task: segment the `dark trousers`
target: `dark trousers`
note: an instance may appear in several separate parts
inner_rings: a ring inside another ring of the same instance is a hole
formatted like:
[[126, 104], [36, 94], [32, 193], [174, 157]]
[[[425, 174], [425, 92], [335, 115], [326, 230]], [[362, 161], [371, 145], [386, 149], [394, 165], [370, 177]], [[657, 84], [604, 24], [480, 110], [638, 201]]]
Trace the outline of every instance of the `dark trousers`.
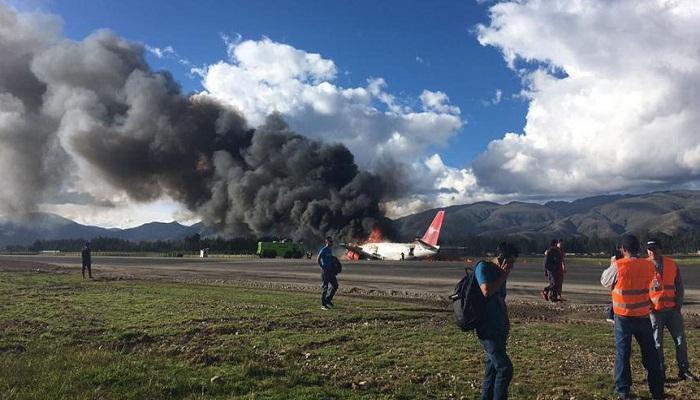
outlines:
[[689, 371], [688, 353], [686, 339], [684, 332], [684, 327], [683, 318], [680, 311], [675, 309], [671, 309], [657, 312], [652, 312], [650, 316], [651, 320], [655, 343], [662, 371], [665, 373], [666, 368], [663, 347], [663, 336], [664, 328], [668, 329], [674, 343], [679, 374]]
[[86, 270], [87, 270], [89, 278], [92, 278], [91, 269], [91, 263], [89, 262], [82, 262], [82, 277], [85, 278], [85, 274]]
[[508, 397], [508, 388], [513, 376], [513, 366], [511, 361], [506, 352], [506, 347], [507, 339], [505, 335], [499, 335], [493, 338], [488, 338], [480, 339], [481, 344], [484, 349], [486, 357], [483, 383], [482, 388], [481, 400], [506, 400]]
[[330, 302], [331, 302], [338, 288], [338, 284], [337, 280], [336, 275], [330, 272], [323, 270], [321, 277], [322, 279], [321, 302], [324, 306]]
[[561, 268], [559, 270], [555, 272], [555, 289], [558, 296], [561, 297], [562, 292], [563, 288], [564, 272]]
[[563, 283], [563, 271], [551, 271], [547, 270], [546, 273], [548, 280], [549, 285], [545, 287], [544, 291], [550, 301], [556, 301], [560, 299]]
[[632, 382], [630, 362], [632, 347], [632, 337], [634, 337], [640, 347], [643, 365], [647, 372], [647, 382], [653, 398], [658, 399], [663, 398], [664, 388], [664, 381], [661, 370], [658, 355], [656, 351], [651, 322], [649, 316], [639, 317], [626, 317], [615, 315], [615, 333], [616, 357], [614, 374], [616, 392], [620, 394], [629, 394]]

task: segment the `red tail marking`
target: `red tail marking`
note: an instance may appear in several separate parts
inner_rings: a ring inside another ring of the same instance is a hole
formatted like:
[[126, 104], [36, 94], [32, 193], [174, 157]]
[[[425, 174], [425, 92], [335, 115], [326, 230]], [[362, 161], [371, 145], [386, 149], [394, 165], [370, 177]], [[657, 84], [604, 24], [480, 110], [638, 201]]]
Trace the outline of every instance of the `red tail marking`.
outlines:
[[437, 246], [438, 239], [439, 237], [440, 231], [444, 216], [444, 210], [442, 210], [437, 213], [429, 227], [422, 238], [422, 241], [427, 243], [433, 246]]

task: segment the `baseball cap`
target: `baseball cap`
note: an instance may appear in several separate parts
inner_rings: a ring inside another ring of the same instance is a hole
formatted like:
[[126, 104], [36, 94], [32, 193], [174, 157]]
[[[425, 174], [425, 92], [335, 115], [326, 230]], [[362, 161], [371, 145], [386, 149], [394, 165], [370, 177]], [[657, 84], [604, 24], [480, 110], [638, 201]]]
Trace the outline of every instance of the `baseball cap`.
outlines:
[[658, 239], [652, 238], [653, 239], [649, 239], [646, 244], [647, 249], [653, 250], [658, 249], [662, 249], [662, 247], [660, 242]]

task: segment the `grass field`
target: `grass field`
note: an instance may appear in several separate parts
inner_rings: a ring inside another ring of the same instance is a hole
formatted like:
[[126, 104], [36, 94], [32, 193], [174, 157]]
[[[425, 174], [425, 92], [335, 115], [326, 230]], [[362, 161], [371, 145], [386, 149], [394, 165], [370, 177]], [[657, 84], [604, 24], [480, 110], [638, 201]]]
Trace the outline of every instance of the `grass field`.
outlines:
[[[316, 293], [264, 290], [240, 287], [130, 280], [82, 281], [77, 275], [38, 273], [0, 273], [0, 399], [347, 399], [362, 398], [373, 399], [474, 399], [480, 388], [484, 354], [474, 335], [460, 332], [454, 326], [444, 304], [380, 298], [365, 298], [339, 294], [333, 311], [320, 310]], [[511, 399], [603, 399], [611, 397], [614, 350], [611, 326], [600, 319], [601, 311], [596, 307], [549, 306], [513, 302], [510, 309], [513, 326], [508, 348], [515, 367], [515, 377], [511, 387]], [[670, 399], [700, 399], [700, 386], [682, 382], [669, 385]], [[687, 320], [691, 362], [700, 359], [698, 318]], [[635, 392], [648, 399], [637, 350], [633, 362]], [[668, 340], [667, 356], [673, 361], [673, 351]], [[672, 364], [670, 377], [677, 372]]]

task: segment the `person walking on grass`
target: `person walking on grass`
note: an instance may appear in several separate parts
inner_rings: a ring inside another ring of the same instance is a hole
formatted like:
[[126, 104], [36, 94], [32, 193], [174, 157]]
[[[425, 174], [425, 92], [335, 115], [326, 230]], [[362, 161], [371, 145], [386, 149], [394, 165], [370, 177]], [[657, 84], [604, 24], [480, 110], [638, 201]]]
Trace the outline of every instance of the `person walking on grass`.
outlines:
[[560, 294], [561, 282], [563, 278], [563, 255], [557, 239], [553, 239], [550, 243], [550, 247], [545, 252], [544, 267], [546, 276], [548, 280], [548, 285], [541, 291], [541, 296], [547, 301], [557, 302], [560, 298]]
[[475, 267], [474, 274], [480, 289], [486, 300], [484, 307], [484, 319], [476, 328], [476, 333], [484, 350], [486, 358], [481, 398], [483, 400], [504, 400], [508, 398], [508, 388], [513, 376], [513, 366], [506, 350], [507, 340], [510, 325], [505, 301], [506, 295], [506, 281], [513, 267], [514, 262], [519, 253], [514, 244], [503, 242], [496, 248], [496, 256], [491, 262], [481, 261]]
[[632, 337], [635, 338], [640, 347], [643, 365], [647, 373], [647, 383], [652, 396], [655, 400], [664, 398], [664, 379], [661, 369], [658, 354], [656, 350], [650, 317], [650, 310], [651, 302], [650, 293], [655, 277], [655, 269], [653, 263], [646, 259], [639, 258], [640, 246], [639, 240], [634, 235], [625, 235], [620, 242], [623, 258], [611, 257], [611, 265], [601, 274], [601, 284], [612, 291], [613, 310], [614, 314], [616, 357], [614, 370], [615, 390], [618, 399], [630, 399], [632, 380], [630, 361], [632, 349]]
[[321, 248], [318, 254], [317, 261], [322, 270], [321, 279], [322, 277], [321, 296], [321, 309], [326, 310], [334, 306], [332, 300], [338, 288], [338, 284], [335, 271], [334, 258], [332, 251], [333, 241], [331, 237], [326, 237], [325, 242], [325, 246]]
[[90, 243], [86, 242], [81, 252], [82, 270], [82, 276], [85, 280], [85, 273], [87, 269], [89, 279], [93, 279], [91, 272], [91, 254]]
[[659, 357], [660, 367], [665, 378], [666, 368], [663, 347], [663, 336], [664, 328], [668, 329], [673, 340], [678, 368], [678, 376], [680, 380], [699, 381], [690, 371], [689, 367], [687, 345], [681, 308], [683, 304], [684, 290], [679, 268], [674, 260], [663, 255], [661, 243], [658, 239], [650, 239], [647, 243], [647, 249], [648, 259], [654, 263], [656, 276], [655, 284], [652, 288], [651, 294], [652, 310], [650, 316], [656, 348]]

